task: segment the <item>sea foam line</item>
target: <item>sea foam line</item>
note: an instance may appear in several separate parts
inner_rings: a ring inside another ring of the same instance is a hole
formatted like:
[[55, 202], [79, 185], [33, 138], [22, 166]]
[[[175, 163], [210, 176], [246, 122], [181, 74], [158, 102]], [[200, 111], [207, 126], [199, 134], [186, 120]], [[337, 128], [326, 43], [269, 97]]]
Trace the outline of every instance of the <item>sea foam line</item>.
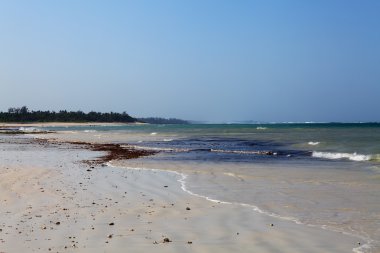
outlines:
[[325, 152], [313, 151], [312, 154], [312, 156], [317, 158], [334, 159], [332, 160], [341, 159], [348, 159], [354, 161], [368, 161], [372, 159], [372, 156], [370, 155], [358, 154], [356, 152], [354, 153], [343, 153]]
[[325, 225], [319, 225], [309, 224], [302, 222], [298, 219], [293, 217], [283, 216], [279, 215], [275, 213], [265, 211], [254, 205], [250, 204], [243, 203], [237, 202], [231, 202], [214, 199], [207, 196], [195, 193], [186, 188], [186, 184], [187, 174], [175, 171], [170, 170], [156, 169], [139, 167], [119, 166], [114, 166], [111, 162], [107, 162], [106, 165], [113, 168], [124, 168], [130, 170], [142, 170], [156, 172], [172, 173], [181, 177], [176, 181], [179, 182], [182, 190], [187, 193], [193, 196], [205, 199], [211, 202], [221, 204], [234, 205], [238, 205], [243, 207], [250, 208], [254, 211], [264, 215], [279, 219], [293, 222], [299, 225], [305, 225], [309, 227], [318, 228], [334, 232], [341, 233], [345, 235], [357, 238], [362, 240], [366, 242], [358, 247], [352, 249], [353, 252], [358, 253], [365, 253], [371, 249], [371, 245], [376, 242], [376, 241], [364, 236], [359, 235], [347, 232], [343, 230], [335, 228]]

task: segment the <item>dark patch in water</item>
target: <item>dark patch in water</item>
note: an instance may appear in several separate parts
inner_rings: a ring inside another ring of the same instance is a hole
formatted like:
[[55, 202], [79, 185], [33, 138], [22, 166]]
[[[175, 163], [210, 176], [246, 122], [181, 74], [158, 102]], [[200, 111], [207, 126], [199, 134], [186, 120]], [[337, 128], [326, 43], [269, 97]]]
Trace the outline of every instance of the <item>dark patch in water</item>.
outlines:
[[308, 151], [288, 149], [288, 145], [271, 141], [249, 140], [234, 138], [207, 137], [203, 138], [198, 138], [179, 139], [168, 142], [160, 141], [145, 142], [143, 146], [154, 148], [162, 149], [162, 152], [167, 154], [167, 159], [182, 160], [192, 160], [215, 161], [249, 162], [262, 160], [285, 159], [298, 159], [307, 157], [311, 157], [312, 152]]

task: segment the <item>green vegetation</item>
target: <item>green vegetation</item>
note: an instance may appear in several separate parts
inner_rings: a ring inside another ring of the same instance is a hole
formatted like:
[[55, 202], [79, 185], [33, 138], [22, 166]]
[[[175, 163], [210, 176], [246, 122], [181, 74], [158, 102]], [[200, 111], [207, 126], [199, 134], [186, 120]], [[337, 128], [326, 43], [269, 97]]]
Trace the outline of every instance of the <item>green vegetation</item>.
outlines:
[[70, 111], [62, 110], [58, 112], [52, 111], [31, 111], [25, 106], [19, 108], [9, 108], [7, 112], [0, 112], [0, 122], [21, 122], [25, 123], [38, 122], [118, 122], [131, 123], [139, 121], [132, 117], [125, 112], [121, 113], [117, 113], [113, 112], [107, 113], [93, 112], [85, 113], [81, 111]]
[[25, 106], [18, 108], [9, 108], [7, 112], [0, 112], [0, 122], [16, 123], [17, 122], [25, 123], [42, 122], [118, 122], [129, 123], [140, 122], [152, 124], [188, 124], [189, 122], [180, 119], [170, 118], [168, 119], [155, 117], [145, 118], [141, 118], [137, 119], [132, 117], [125, 112], [121, 113], [117, 113], [113, 112], [105, 113], [96, 112], [92, 111], [88, 113], [85, 113], [81, 111], [72, 111], [60, 110], [59, 112], [51, 111], [31, 111]]

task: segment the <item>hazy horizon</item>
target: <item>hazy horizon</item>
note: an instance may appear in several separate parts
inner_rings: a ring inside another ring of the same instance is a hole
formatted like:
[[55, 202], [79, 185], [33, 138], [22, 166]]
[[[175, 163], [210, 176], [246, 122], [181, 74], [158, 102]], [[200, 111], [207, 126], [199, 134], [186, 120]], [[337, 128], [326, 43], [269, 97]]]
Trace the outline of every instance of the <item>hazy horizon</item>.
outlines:
[[380, 122], [380, 92], [380, 2], [373, 0], [363, 1], [275, 1], [151, 1], [20, 1], [4, 1], [0, 3], [0, 110], [5, 111], [10, 107], [28, 106], [30, 110], [73, 110], [109, 112], [126, 112], [134, 117], [161, 117], [210, 122], [256, 121], [261, 122]]

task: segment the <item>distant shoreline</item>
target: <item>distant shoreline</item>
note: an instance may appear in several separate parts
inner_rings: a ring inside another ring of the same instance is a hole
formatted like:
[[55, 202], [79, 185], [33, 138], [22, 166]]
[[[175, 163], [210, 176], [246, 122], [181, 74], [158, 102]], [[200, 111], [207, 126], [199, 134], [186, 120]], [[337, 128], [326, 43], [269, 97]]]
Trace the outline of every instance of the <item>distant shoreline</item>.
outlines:
[[6, 128], [23, 127], [65, 127], [86, 126], [114, 126], [133, 125], [144, 125], [148, 123], [136, 122], [131, 123], [119, 122], [38, 122], [30, 123], [24, 122], [26, 123], [0, 123], [0, 127]]

